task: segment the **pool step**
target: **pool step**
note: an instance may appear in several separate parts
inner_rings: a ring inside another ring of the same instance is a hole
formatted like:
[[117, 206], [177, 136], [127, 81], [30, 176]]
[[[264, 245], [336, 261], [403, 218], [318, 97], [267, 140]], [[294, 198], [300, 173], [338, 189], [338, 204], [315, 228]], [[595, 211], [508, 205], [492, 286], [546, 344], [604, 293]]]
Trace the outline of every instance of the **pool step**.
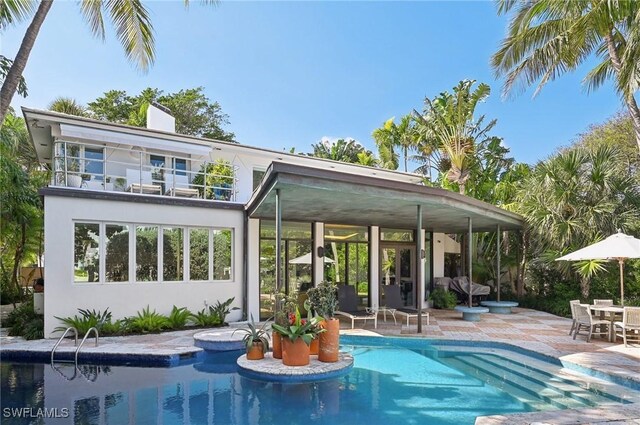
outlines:
[[523, 378], [548, 387], [587, 406], [596, 406], [602, 403], [603, 400], [598, 395], [583, 388], [570, 380], [556, 376], [551, 373], [507, 359], [503, 359], [497, 356], [489, 354], [477, 354], [473, 356], [482, 359], [483, 361], [496, 367], [505, 369]]
[[[455, 357], [460, 361], [467, 364], [472, 370], [476, 369], [486, 374], [509, 383], [511, 387], [515, 387], [560, 409], [564, 409], [581, 408], [585, 407], [585, 403], [570, 397], [563, 391], [545, 382], [530, 378], [529, 376], [511, 372], [507, 367], [499, 367], [487, 362], [483, 359], [474, 355], [464, 355]], [[512, 375], [508, 377], [507, 373]]]

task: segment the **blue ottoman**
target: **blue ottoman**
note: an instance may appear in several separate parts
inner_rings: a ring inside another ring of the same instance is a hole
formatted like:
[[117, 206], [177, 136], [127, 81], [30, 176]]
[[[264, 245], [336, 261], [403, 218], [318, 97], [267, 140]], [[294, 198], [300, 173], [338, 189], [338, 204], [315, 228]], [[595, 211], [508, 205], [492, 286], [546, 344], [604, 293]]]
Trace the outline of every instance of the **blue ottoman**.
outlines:
[[480, 321], [481, 314], [489, 312], [489, 309], [485, 307], [474, 307], [456, 306], [455, 310], [463, 313], [463, 320], [468, 321], [476, 322]]
[[500, 314], [512, 314], [512, 308], [518, 306], [518, 302], [507, 301], [481, 301], [481, 305], [489, 308], [489, 313]]

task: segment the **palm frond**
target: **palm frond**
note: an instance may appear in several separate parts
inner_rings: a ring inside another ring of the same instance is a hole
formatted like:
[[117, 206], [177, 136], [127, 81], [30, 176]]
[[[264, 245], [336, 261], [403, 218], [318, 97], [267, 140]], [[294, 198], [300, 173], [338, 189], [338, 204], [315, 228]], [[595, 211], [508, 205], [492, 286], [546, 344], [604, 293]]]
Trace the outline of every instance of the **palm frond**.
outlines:
[[147, 10], [140, 0], [107, 0], [106, 7], [116, 30], [117, 36], [124, 49], [128, 59], [145, 73], [153, 63], [155, 59], [155, 48], [153, 31], [153, 27]]

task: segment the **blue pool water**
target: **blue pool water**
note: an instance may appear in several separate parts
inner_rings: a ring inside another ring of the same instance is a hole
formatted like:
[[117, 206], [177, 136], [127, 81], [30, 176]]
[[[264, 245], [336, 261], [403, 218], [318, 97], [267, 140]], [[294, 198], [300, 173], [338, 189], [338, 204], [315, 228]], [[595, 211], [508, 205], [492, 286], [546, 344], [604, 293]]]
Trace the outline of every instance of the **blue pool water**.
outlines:
[[1, 362], [2, 424], [58, 423], [119, 425], [124, 424], [297, 424], [473, 424], [477, 416], [592, 406], [623, 401], [608, 394], [584, 388], [573, 382], [558, 377], [546, 370], [540, 370], [494, 354], [452, 351], [432, 348], [417, 349], [350, 345], [342, 348], [354, 355], [355, 363], [351, 372], [342, 378], [309, 384], [286, 384], [255, 381], [238, 375], [235, 361], [240, 352], [211, 354], [169, 368], [83, 365], [76, 372], [72, 364], [42, 364]]

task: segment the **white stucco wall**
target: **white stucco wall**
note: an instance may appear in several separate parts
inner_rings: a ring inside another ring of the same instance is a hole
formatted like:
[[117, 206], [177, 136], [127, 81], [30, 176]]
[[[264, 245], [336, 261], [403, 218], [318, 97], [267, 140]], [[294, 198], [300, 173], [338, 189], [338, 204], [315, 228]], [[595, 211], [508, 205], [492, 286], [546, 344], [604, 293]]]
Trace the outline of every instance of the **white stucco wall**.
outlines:
[[433, 277], [435, 278], [444, 276], [444, 261], [445, 247], [446, 235], [442, 233], [433, 233]]
[[[78, 308], [105, 310], [109, 308], [115, 319], [134, 314], [148, 305], [160, 313], [167, 314], [173, 306], [186, 307], [193, 311], [198, 311], [205, 307], [205, 302], [210, 305], [235, 296], [234, 306], [242, 309], [243, 293], [243, 237], [244, 211], [166, 205], [46, 196], [45, 201], [45, 336], [49, 337], [59, 322], [54, 316], [64, 317], [76, 314]], [[232, 280], [227, 282], [99, 283], [74, 283], [73, 263], [74, 221], [84, 220], [126, 223], [233, 228]], [[242, 317], [242, 310], [235, 310], [227, 317], [227, 321], [236, 321]]]

